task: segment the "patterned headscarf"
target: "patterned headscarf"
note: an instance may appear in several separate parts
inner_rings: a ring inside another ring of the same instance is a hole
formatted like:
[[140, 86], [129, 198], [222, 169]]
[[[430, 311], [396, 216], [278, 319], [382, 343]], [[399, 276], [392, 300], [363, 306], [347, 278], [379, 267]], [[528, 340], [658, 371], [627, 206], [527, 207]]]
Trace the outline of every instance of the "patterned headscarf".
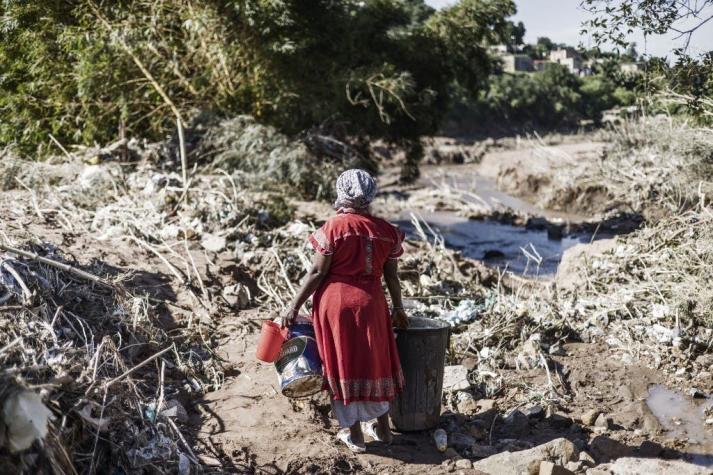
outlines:
[[336, 185], [337, 199], [334, 205], [336, 210], [345, 209], [364, 210], [368, 207], [375, 197], [377, 190], [376, 180], [366, 171], [359, 169], [351, 169], [342, 173], [337, 180]]

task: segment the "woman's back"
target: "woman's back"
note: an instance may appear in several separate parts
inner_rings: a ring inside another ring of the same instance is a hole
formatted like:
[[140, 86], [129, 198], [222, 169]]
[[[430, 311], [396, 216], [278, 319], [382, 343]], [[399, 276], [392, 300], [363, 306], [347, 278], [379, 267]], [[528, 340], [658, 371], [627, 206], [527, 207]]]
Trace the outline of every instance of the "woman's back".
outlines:
[[385, 220], [370, 215], [351, 213], [344, 213], [336, 216], [328, 221], [311, 236], [310, 240], [317, 251], [323, 254], [332, 255], [332, 262], [329, 273], [330, 277], [381, 279], [383, 267], [387, 259], [395, 259], [403, 254], [402, 244], [403, 238], [403, 233]]

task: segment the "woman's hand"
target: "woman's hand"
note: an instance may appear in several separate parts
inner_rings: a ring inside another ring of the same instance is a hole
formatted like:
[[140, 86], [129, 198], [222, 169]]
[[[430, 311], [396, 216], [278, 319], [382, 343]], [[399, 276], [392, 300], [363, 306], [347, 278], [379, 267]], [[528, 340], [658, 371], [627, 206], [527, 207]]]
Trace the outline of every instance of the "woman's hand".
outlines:
[[393, 326], [400, 329], [405, 329], [409, 327], [408, 319], [407, 315], [403, 308], [394, 308], [391, 315]]
[[283, 312], [281, 318], [282, 322], [281, 323], [281, 328], [289, 327], [294, 321], [298, 315], [298, 309], [291, 307], [287, 307]]

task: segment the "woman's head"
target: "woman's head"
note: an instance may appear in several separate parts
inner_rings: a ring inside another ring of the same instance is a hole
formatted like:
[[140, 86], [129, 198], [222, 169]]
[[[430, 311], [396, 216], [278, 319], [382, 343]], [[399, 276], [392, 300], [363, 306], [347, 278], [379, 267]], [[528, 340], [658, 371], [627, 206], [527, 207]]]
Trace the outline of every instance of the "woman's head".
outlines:
[[348, 209], [363, 210], [367, 209], [375, 197], [377, 190], [376, 180], [366, 171], [359, 169], [352, 169], [344, 172], [338, 178], [336, 183], [337, 199], [334, 205], [335, 209]]

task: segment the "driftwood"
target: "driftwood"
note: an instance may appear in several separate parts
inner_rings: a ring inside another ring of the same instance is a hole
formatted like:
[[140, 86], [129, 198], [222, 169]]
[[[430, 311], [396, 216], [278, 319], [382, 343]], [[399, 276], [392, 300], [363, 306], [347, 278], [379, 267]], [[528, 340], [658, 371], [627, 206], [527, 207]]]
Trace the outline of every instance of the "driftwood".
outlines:
[[115, 288], [114, 284], [102, 278], [67, 264], [43, 257], [35, 253], [8, 246], [0, 243], [0, 249], [50, 266], [69, 273], [86, 280], [111, 288]]

